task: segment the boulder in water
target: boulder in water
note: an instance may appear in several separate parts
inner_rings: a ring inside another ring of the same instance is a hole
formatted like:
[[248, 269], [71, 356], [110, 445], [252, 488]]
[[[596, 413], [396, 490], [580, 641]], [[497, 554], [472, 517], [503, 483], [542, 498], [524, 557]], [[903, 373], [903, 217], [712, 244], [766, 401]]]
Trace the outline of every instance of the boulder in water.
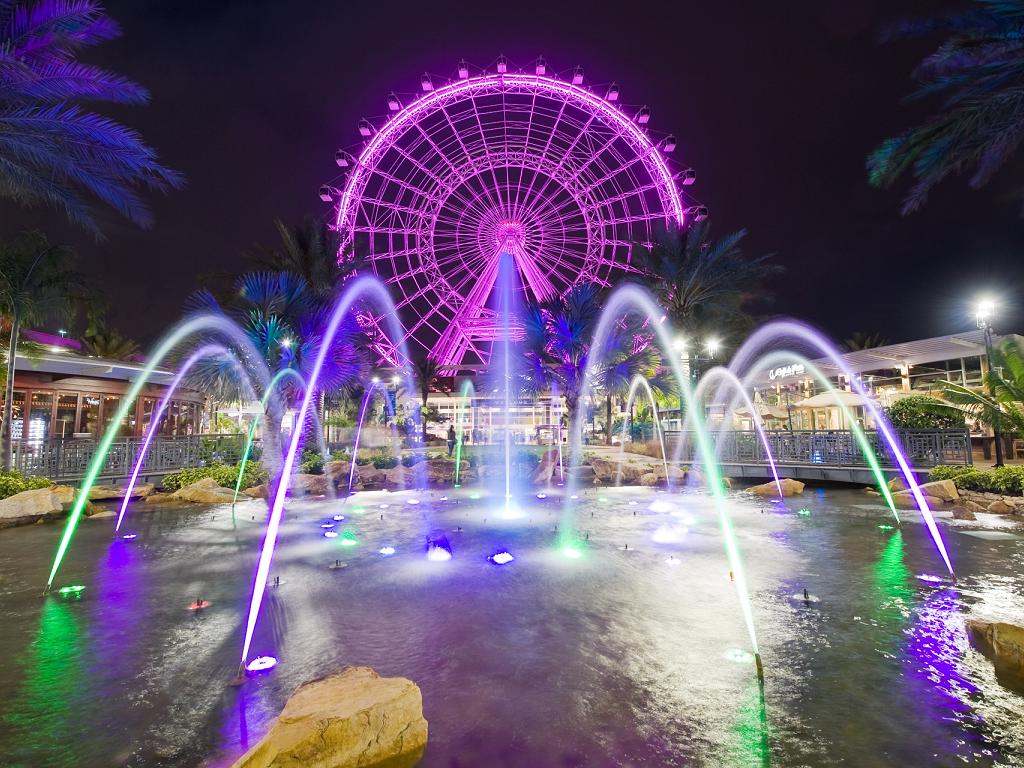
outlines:
[[999, 667], [1019, 674], [1024, 673], [1024, 628], [1009, 623], [988, 621], [976, 619], [967, 619], [968, 633], [975, 645]]
[[233, 490], [219, 485], [214, 478], [206, 477], [186, 486], [171, 495], [175, 501], [183, 501], [197, 503], [231, 503], [234, 498]]
[[350, 667], [337, 674], [307, 683], [299, 687], [287, 702], [282, 712], [263, 739], [234, 764], [231, 768], [369, 768], [373, 766], [412, 766], [420, 759], [427, 741], [428, 725], [422, 714], [422, 695], [417, 685], [405, 678], [382, 678], [373, 669], [366, 667]]
[[0, 528], [20, 526], [57, 518], [63, 515], [66, 511], [60, 497], [50, 488], [42, 488], [24, 491], [0, 500]]
[[767, 497], [778, 497], [780, 485], [782, 496], [787, 497], [803, 493], [806, 484], [799, 481], [788, 478], [781, 478], [778, 485], [773, 481], [747, 488], [746, 490], [755, 495]]

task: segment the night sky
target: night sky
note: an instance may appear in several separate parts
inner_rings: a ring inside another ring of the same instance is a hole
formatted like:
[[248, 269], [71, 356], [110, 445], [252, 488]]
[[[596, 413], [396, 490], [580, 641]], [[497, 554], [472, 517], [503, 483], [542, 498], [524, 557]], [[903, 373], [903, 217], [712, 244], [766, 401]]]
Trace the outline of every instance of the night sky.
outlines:
[[0, 204], [3, 232], [31, 224], [80, 247], [84, 265], [111, 297], [110, 323], [147, 344], [179, 316], [184, 301], [206, 271], [243, 269], [242, 250], [256, 242], [274, 243], [273, 219], [297, 220], [307, 211], [327, 218], [330, 209], [317, 198], [317, 186], [335, 176], [334, 150], [358, 142], [357, 120], [385, 113], [388, 92], [415, 93], [424, 70], [441, 79], [453, 75], [458, 58], [488, 67], [500, 52], [525, 68], [541, 53], [555, 72], [583, 64], [589, 83], [619, 82], [624, 104], [650, 105], [653, 127], [677, 135], [676, 160], [698, 170], [692, 194], [709, 207], [717, 233], [747, 227], [749, 253], [773, 252], [788, 271], [774, 282], [774, 312], [806, 319], [840, 339], [854, 331], [880, 332], [892, 342], [971, 328], [970, 300], [983, 290], [994, 291], [1006, 306], [999, 330], [1020, 330], [1024, 314], [1012, 306], [1024, 280], [1024, 221], [1010, 179], [1018, 169], [1005, 170], [989, 188], [974, 193], [958, 178], [943, 184], [924, 211], [905, 218], [898, 213], [900, 194], [869, 188], [864, 169], [865, 155], [881, 140], [926, 113], [901, 101], [912, 88], [909, 71], [934, 40], [878, 45], [877, 32], [888, 21], [934, 9], [938, 3], [854, 0], [776, 3], [688, 2], [615, 4], [616, 11], [585, 2], [447, 3], [361, 2], [165, 2], [108, 0], [107, 9], [124, 26], [124, 38], [91, 51], [88, 59], [123, 72], [152, 90], [150, 106], [105, 110], [140, 131], [167, 164], [188, 176], [188, 189], [153, 199], [157, 225], [146, 232], [107, 213], [102, 221], [108, 240], [98, 244], [53, 214]]

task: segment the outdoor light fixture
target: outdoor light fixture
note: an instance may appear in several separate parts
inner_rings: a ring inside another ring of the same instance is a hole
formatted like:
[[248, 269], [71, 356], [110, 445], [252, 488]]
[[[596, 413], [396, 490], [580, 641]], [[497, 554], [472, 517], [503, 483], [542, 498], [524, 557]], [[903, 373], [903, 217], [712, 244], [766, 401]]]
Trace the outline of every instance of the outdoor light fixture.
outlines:
[[396, 385], [400, 383], [400, 377], [396, 375], [392, 377], [391, 382], [391, 383]]
[[546, 75], [546, 60], [542, 57], [538, 57], [535, 64], [535, 73], [540, 76]]
[[428, 73], [424, 73], [421, 77], [421, 87], [424, 92], [429, 92], [434, 89], [433, 85], [432, 80]]
[[360, 135], [366, 138], [370, 137], [373, 133], [373, 125], [367, 119], [363, 118], [358, 122], [358, 128]]
[[696, 180], [696, 172], [692, 169], [687, 169], [677, 174], [677, 178], [680, 184], [684, 186], [689, 186], [694, 184]]
[[573, 85], [580, 85], [583, 83], [584, 73], [582, 66], [576, 66], [573, 70], [572, 79], [571, 81]]
[[675, 339], [674, 344], [675, 349], [680, 352], [684, 352], [687, 350], [688, 346], [687, 340], [684, 337], [680, 336]]
[[255, 658], [246, 665], [246, 670], [251, 673], [258, 673], [268, 671], [277, 665], [278, 659], [272, 656], [261, 656]]
[[496, 62], [496, 69], [499, 74], [505, 74], [507, 71], [507, 58], [503, 55], [499, 55]]
[[614, 102], [618, 100], [620, 95], [620, 89], [616, 82], [612, 82], [607, 91], [605, 97], [607, 101]]
[[467, 62], [463, 59], [457, 64], [458, 77], [463, 80], [468, 79], [469, 75]]
[[379, 550], [379, 554], [383, 556], [389, 556], [394, 555], [396, 551], [394, 547], [390, 546], [384, 546]]
[[650, 119], [650, 111], [648, 107], [644, 106], [637, 113], [635, 117], [637, 123], [643, 125], [647, 124]]
[[337, 538], [339, 535], [337, 531], [329, 530], [324, 532], [323, 536], [326, 538]]
[[505, 550], [500, 550], [487, 558], [496, 565], [502, 565], [510, 563], [515, 559], [512, 554]]
[[978, 302], [976, 309], [976, 317], [978, 328], [983, 329], [989, 326], [995, 311], [995, 302], [991, 298], [985, 297]]
[[720, 347], [720, 343], [719, 340], [713, 338], [706, 341], [706, 348], [709, 356], [714, 357]]
[[282, 347], [286, 348], [290, 348], [292, 344], [292, 339], [289, 337], [285, 337], [280, 342]]
[[380, 380], [378, 376], [373, 376], [371, 380], [372, 384], [376, 384], [380, 382]]

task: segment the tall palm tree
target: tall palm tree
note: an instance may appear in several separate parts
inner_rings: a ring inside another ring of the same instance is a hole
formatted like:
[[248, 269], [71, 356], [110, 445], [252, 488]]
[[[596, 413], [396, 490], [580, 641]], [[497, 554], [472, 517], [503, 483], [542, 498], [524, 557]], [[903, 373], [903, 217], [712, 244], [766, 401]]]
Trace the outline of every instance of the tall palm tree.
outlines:
[[437, 361], [427, 356], [413, 363], [421, 398], [421, 417], [422, 441], [425, 446], [428, 438], [427, 428], [428, 420], [428, 402], [430, 390], [438, 378], [440, 371], [440, 367]]
[[781, 271], [783, 267], [770, 263], [771, 255], [749, 258], [744, 255], [741, 245], [747, 233], [744, 229], [726, 235], [716, 241], [712, 239], [710, 221], [706, 219], [692, 225], [684, 231], [675, 226], [664, 227], [655, 233], [654, 243], [650, 247], [638, 243], [634, 248], [634, 263], [641, 273], [639, 278], [652, 292], [675, 328], [691, 334], [711, 332], [720, 337], [747, 330], [752, 321], [744, 306], [755, 296], [764, 300], [768, 293], [764, 284], [767, 278]]
[[936, 97], [940, 108], [920, 124], [895, 137], [886, 139], [867, 159], [868, 179], [873, 186], [888, 188], [907, 175], [913, 180], [901, 208], [905, 215], [921, 207], [934, 186], [950, 175], [968, 174], [969, 187], [977, 189], [985, 185], [1013, 156], [1024, 136], [1024, 38], [1020, 32], [1024, 26], [1024, 0], [975, 0], [974, 7], [959, 13], [938, 15], [891, 28], [887, 38], [907, 38], [940, 33], [946, 36], [935, 51], [923, 59], [912, 74], [919, 86], [910, 98], [917, 101]]
[[85, 298], [85, 279], [75, 270], [73, 250], [66, 246], [52, 244], [39, 232], [27, 231], [8, 243], [0, 244], [0, 314], [5, 317], [10, 326], [3, 412], [3, 417], [0, 423], [0, 462], [4, 471], [9, 470], [13, 464], [12, 441], [13, 395], [15, 364], [20, 331], [24, 325], [44, 322], [52, 317], [68, 319]]
[[93, 196], [143, 227], [151, 223], [151, 214], [140, 193], [144, 189], [166, 191], [183, 186], [183, 177], [159, 163], [155, 151], [144, 144], [137, 132], [81, 106], [84, 101], [139, 105], [149, 100], [146, 89], [119, 74], [77, 60], [85, 49], [120, 36], [120, 29], [96, 0], [0, 0], [0, 196], [28, 205], [43, 203], [64, 211], [68, 218], [99, 235], [99, 228], [85, 196]]
[[341, 285], [358, 271], [367, 269], [368, 263], [364, 257], [347, 245], [339, 232], [321, 220], [307, 214], [299, 224], [289, 226], [279, 219], [274, 222], [281, 242], [272, 247], [258, 246], [250, 252], [250, 257], [259, 270], [275, 272], [288, 272], [302, 277], [316, 297], [321, 300], [334, 296]]

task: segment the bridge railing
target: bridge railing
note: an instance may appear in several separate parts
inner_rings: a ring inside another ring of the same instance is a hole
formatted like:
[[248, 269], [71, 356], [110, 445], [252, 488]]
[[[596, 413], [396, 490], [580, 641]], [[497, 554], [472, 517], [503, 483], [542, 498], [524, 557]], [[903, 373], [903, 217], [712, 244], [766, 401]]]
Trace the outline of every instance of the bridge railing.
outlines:
[[[162, 475], [182, 469], [203, 466], [217, 462], [233, 464], [238, 462], [244, 449], [246, 436], [236, 434], [220, 435], [155, 436], [148, 449], [141, 470], [141, 476]], [[100, 441], [92, 439], [52, 439], [41, 441], [18, 441], [13, 444], [14, 469], [28, 476], [46, 477], [56, 482], [74, 482], [83, 478], [99, 448]], [[98, 477], [106, 479], [126, 478], [130, 476], [141, 450], [144, 438], [115, 438], [106, 455]], [[258, 456], [259, 445], [254, 445], [254, 450]]]
[[[869, 464], [853, 432], [846, 430], [815, 430], [797, 431], [780, 430], [765, 432], [776, 465], [818, 465], [866, 468]], [[897, 430], [896, 438], [904, 455], [913, 468], [924, 469], [944, 464], [972, 465], [970, 436], [966, 429], [928, 430]], [[722, 464], [767, 464], [767, 454], [759, 436], [755, 431], [729, 430], [718, 433], [713, 431], [709, 435], [716, 448]], [[695, 434], [689, 432], [669, 431], [665, 433], [666, 449], [670, 456], [682, 440], [682, 461], [689, 462], [695, 460], [696, 450]], [[894, 469], [898, 466], [881, 433], [866, 429], [865, 436], [876, 461], [885, 469]]]

